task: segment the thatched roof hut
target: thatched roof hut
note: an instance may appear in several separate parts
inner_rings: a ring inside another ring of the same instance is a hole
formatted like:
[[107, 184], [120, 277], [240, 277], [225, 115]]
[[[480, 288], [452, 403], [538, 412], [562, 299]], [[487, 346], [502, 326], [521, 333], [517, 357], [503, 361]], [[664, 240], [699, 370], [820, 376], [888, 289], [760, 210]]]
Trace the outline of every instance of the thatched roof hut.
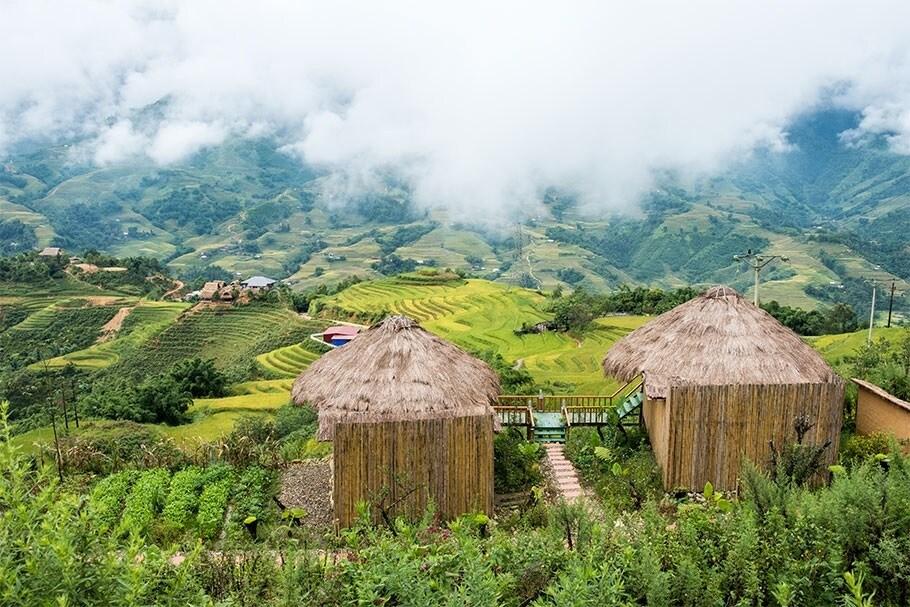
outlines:
[[499, 395], [499, 378], [489, 366], [450, 343], [422, 329], [414, 320], [394, 315], [361, 332], [346, 345], [325, 354], [296, 379], [291, 393], [296, 404], [310, 404], [317, 409], [319, 422], [318, 439], [333, 441], [335, 516], [342, 526], [353, 522], [357, 503], [384, 494], [400, 514], [419, 516], [432, 500], [443, 517], [453, 517], [468, 511], [491, 512], [493, 496], [492, 479], [492, 435], [498, 423], [493, 407]]
[[365, 422], [437, 419], [479, 415], [488, 415], [495, 418], [493, 407], [497, 402], [500, 389], [498, 376], [489, 366], [456, 346], [428, 332], [412, 319], [402, 316], [391, 316], [362, 332], [347, 345], [325, 354], [296, 379], [292, 389], [292, 397], [297, 404], [308, 403], [319, 412], [319, 440], [332, 440], [336, 423], [340, 421]]
[[833, 461], [840, 433], [844, 383], [824, 360], [795, 333], [728, 287], [718, 286], [660, 316], [618, 341], [605, 356], [603, 366], [605, 374], [627, 380], [643, 375], [645, 398], [642, 414], [667, 488], [682, 487], [700, 490], [708, 480], [721, 489], [734, 489], [744, 457], [760, 464], [768, 461], [771, 443], [779, 446], [795, 440], [793, 425], [796, 418], [807, 418], [815, 425], [807, 439], [818, 444], [831, 441], [828, 457]]
[[716, 286], [697, 297], [673, 309], [629, 334], [614, 344], [603, 360], [604, 373], [626, 381], [644, 373], [648, 397], [666, 398], [670, 385], [774, 384], [823, 383], [836, 381], [836, 374], [820, 355], [792, 331], [729, 287]]

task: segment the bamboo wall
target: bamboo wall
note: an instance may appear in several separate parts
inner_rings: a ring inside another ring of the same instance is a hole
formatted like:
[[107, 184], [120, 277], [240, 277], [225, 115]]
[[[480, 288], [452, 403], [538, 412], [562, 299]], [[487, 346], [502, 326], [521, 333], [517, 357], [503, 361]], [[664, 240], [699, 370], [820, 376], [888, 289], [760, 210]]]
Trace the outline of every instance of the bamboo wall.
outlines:
[[[805, 438], [806, 442], [820, 444], [830, 440], [832, 445], [827, 452], [827, 464], [833, 463], [837, 451], [841, 428], [844, 385], [839, 382], [827, 384], [672, 386], [666, 404], [666, 418], [660, 419], [660, 406], [651, 401], [646, 406], [645, 417], [655, 455], [662, 471], [664, 485], [666, 489], [683, 488], [700, 491], [709, 480], [717, 489], [735, 490], [742, 463], [746, 459], [765, 467], [770, 459], [770, 440], [778, 447], [796, 440], [792, 422], [800, 415], [807, 415], [814, 425]], [[666, 433], [661, 425], [665, 419]]]
[[643, 404], [643, 415], [655, 458], [662, 470], [666, 469], [669, 425], [669, 408], [665, 399], [653, 399], [647, 398]]
[[[450, 519], [467, 512], [493, 513], [493, 424], [492, 415], [433, 420], [363, 423], [337, 422], [333, 441], [334, 481], [333, 495], [336, 519], [341, 526], [349, 526], [356, 518], [356, 506], [359, 501], [374, 503], [385, 495], [385, 504], [392, 504], [405, 497], [392, 511], [392, 516], [420, 517], [430, 501], [434, 501], [437, 510], [444, 519]], [[371, 514], [376, 522], [381, 521], [379, 508], [371, 507]]]

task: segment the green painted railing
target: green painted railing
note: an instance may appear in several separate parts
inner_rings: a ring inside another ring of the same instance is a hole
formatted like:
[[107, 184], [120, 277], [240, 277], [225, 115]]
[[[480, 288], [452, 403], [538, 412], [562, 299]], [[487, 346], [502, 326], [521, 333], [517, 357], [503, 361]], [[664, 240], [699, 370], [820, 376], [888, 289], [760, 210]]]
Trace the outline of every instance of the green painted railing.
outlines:
[[626, 383], [610, 395], [501, 395], [498, 400], [499, 404], [495, 407], [501, 423], [505, 425], [521, 425], [530, 427], [533, 422], [533, 412], [550, 413], [561, 413], [565, 424], [569, 427], [573, 425], [603, 425], [609, 423], [611, 413], [615, 415], [616, 408], [630, 395], [642, 389], [642, 379], [636, 378]]

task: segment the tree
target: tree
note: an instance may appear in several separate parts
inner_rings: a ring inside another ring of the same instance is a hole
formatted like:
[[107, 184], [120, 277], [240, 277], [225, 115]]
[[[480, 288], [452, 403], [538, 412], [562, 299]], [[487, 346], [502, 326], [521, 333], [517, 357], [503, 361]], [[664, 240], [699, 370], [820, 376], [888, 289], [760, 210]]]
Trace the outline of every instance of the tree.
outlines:
[[835, 329], [837, 333], [845, 333], [857, 330], [858, 326], [857, 318], [853, 309], [850, 305], [843, 303], [838, 303], [829, 310], [826, 316], [826, 320], [829, 328]]
[[219, 397], [225, 395], [228, 381], [226, 376], [216, 367], [213, 360], [196, 357], [177, 363], [169, 374], [175, 380], [193, 397]]
[[150, 412], [156, 422], [174, 425], [181, 423], [185, 420], [185, 414], [192, 402], [191, 396], [176, 379], [169, 376], [157, 376], [144, 381], [136, 390], [136, 403], [139, 409]]
[[506, 394], [525, 394], [537, 392], [538, 388], [533, 378], [526, 368], [508, 363], [501, 354], [493, 350], [485, 350], [472, 353], [477, 357], [490, 365], [499, 376], [501, 391]]
[[594, 319], [596, 303], [592, 296], [582, 289], [578, 289], [570, 295], [554, 301], [551, 307], [554, 317], [551, 326], [555, 331], [584, 331]]

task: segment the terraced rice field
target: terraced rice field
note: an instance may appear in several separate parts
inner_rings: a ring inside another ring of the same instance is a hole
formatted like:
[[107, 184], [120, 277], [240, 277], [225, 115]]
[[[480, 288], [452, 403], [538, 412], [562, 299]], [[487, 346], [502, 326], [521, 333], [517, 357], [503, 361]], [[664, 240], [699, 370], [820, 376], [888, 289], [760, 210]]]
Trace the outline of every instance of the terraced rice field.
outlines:
[[34, 310], [27, 318], [12, 328], [22, 330], [34, 330], [43, 329], [49, 326], [58, 310], [71, 301], [69, 299], [57, 300], [59, 301], [36, 300], [28, 302], [27, 306]]
[[48, 360], [47, 365], [52, 368], [65, 366], [70, 363], [81, 369], [100, 369], [113, 365], [149, 338], [174, 322], [181, 312], [188, 308], [188, 304], [169, 302], [143, 301], [137, 304], [126, 318], [117, 337], [109, 341], [93, 345], [88, 348]]
[[147, 341], [138, 354], [126, 362], [129, 371], [163, 369], [178, 361], [196, 356], [213, 359], [218, 365], [224, 368], [247, 366], [257, 355], [285, 346], [300, 342], [310, 334], [322, 330], [327, 324], [321, 321], [306, 321], [288, 309], [277, 305], [265, 304], [249, 304], [240, 306], [222, 306], [192, 311]]
[[525, 366], [538, 382], [563, 382], [573, 384], [572, 392], [596, 394], [612, 389], [616, 383], [603, 378], [599, 360], [615, 341], [646, 321], [645, 317], [622, 316], [599, 319], [594, 328], [580, 336], [552, 333], [518, 336], [513, 331], [525, 322], [536, 322], [547, 318], [545, 297], [535, 292], [481, 280], [471, 280], [441, 285], [417, 285], [390, 279], [355, 285], [325, 301], [330, 307], [355, 313], [372, 314], [379, 310], [406, 315], [418, 320], [425, 328], [472, 351], [493, 350], [500, 353], [508, 361]]
[[257, 363], [272, 376], [280, 378], [294, 378], [320, 356], [319, 354], [309, 351], [299, 344], [295, 344], [274, 350], [256, 357]]

